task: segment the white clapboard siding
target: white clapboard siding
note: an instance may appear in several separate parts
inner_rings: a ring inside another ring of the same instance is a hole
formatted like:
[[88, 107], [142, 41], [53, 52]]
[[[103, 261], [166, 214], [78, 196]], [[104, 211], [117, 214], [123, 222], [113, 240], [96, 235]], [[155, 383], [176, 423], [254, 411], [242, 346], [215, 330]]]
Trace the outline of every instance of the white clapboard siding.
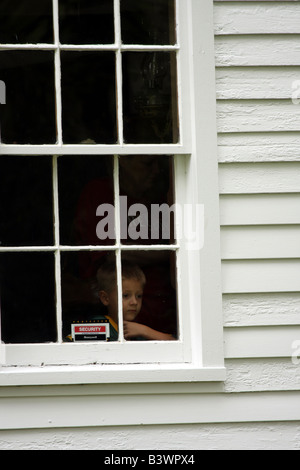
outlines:
[[283, 2], [258, 2], [241, 1], [232, 3], [222, 2], [215, 2], [214, 11], [215, 35], [240, 34], [284, 34], [299, 33], [300, 29], [300, 4], [295, 2], [281, 1]]
[[295, 105], [300, 97], [300, 67], [220, 67], [216, 69], [216, 94], [218, 99], [234, 100], [239, 99], [247, 100], [254, 99], [268, 100], [285, 99], [289, 100], [294, 99]]
[[222, 259], [253, 259], [276, 258], [300, 258], [300, 225], [289, 225], [271, 226], [230, 226], [222, 227], [221, 232], [221, 255]]
[[246, 359], [230, 359], [226, 360], [226, 368], [227, 376], [225, 384], [225, 391], [230, 393], [274, 391], [300, 390], [300, 369], [299, 365], [293, 363], [289, 357], [285, 358], [268, 358], [262, 359], [258, 358]]
[[300, 338], [300, 326], [268, 326], [264, 327], [255, 327], [225, 328], [225, 358], [251, 358], [255, 357], [259, 358], [270, 357], [292, 357], [293, 353], [295, 354], [299, 344], [295, 342]]
[[277, 194], [271, 193], [269, 194], [225, 194], [220, 196], [220, 221], [221, 225], [230, 225], [285, 224], [300, 224], [300, 193], [287, 193]]
[[300, 186], [300, 162], [285, 162], [281, 163], [255, 163], [219, 164], [219, 186], [220, 194], [249, 193], [276, 193], [299, 192]]
[[248, 35], [242, 36], [231, 35], [229, 36], [216, 36], [215, 41], [215, 62], [217, 67], [226, 66], [300, 66], [300, 35]]
[[[111, 449], [115, 449], [117, 440], [126, 446], [132, 426], [143, 425], [138, 430], [143, 439], [142, 445], [152, 449], [153, 441], [145, 442], [145, 431], [152, 425], [173, 425], [172, 441], [168, 445], [172, 449], [180, 447], [187, 428], [183, 427], [179, 428], [178, 423], [196, 424], [203, 423], [213, 423], [204, 436], [203, 441], [199, 440], [199, 427], [195, 426], [193, 431], [201, 448], [208, 435], [217, 433], [230, 435], [230, 429], [219, 424], [238, 423], [242, 434], [246, 423], [268, 422], [268, 426], [278, 431], [278, 421], [300, 421], [299, 395], [297, 391], [257, 393], [189, 393], [160, 393], [139, 394], [136, 390], [132, 393], [123, 393], [122, 399], [116, 394], [91, 395], [87, 396], [78, 394], [70, 397], [66, 394], [44, 396], [40, 394], [16, 398], [8, 396], [0, 400], [0, 415], [4, 424], [1, 430], [10, 429], [12, 434], [16, 429], [24, 429], [25, 422], [28, 436], [26, 440], [20, 431], [14, 434], [15, 442], [25, 441], [24, 448], [29, 448], [31, 431], [37, 429], [41, 432], [35, 444], [37, 448], [42, 448], [41, 441], [45, 435], [44, 428], [55, 429], [55, 437], [49, 432], [47, 436], [49, 440], [48, 447], [62, 449], [74, 431], [70, 428], [77, 427], [77, 442], [79, 448], [85, 448], [94, 430], [105, 427], [115, 426], [114, 438], [97, 440], [97, 447], [102, 449], [109, 444]], [[161, 448], [162, 437], [167, 426], [156, 428], [157, 447]], [[228, 448], [233, 449], [242, 443], [235, 437]], [[253, 444], [253, 440], [249, 437], [245, 449]], [[271, 435], [267, 432], [261, 438], [263, 442]], [[68, 434], [62, 437], [60, 431], [63, 427]], [[218, 439], [213, 443], [213, 448], [219, 448]], [[121, 426], [126, 426], [122, 431], [118, 432]], [[182, 457], [188, 457], [185, 452]], [[139, 422], [135, 419], [139, 415]], [[295, 445], [299, 444], [298, 438]], [[189, 442], [186, 448], [190, 448]]]
[[219, 146], [231, 146], [229, 147], [237, 146], [241, 147], [243, 146], [247, 147], [258, 146], [262, 147], [263, 151], [267, 147], [272, 145], [276, 148], [277, 147], [285, 147], [294, 146], [300, 148], [299, 137], [299, 132], [283, 132], [277, 133], [271, 132], [267, 133], [267, 132], [262, 133], [258, 132], [256, 133], [231, 133], [219, 134], [218, 138], [218, 142]]
[[231, 147], [229, 146], [223, 146], [219, 145], [218, 150], [218, 160], [220, 163], [245, 162], [262, 162], [273, 161], [277, 162], [284, 161], [300, 161], [300, 143], [296, 144], [286, 145], [278, 145], [274, 144], [257, 146], [235, 145]]
[[275, 325], [300, 325], [300, 292], [288, 293], [276, 292], [274, 293], [227, 294], [223, 295], [223, 306], [224, 326], [252, 326]]
[[292, 100], [219, 100], [217, 104], [217, 120], [218, 132], [267, 132], [300, 131], [300, 106], [293, 104]]
[[[300, 337], [298, 326], [300, 322], [300, 169], [299, 165], [300, 155], [299, 133], [300, 115], [298, 84], [300, 79], [299, 4], [294, 8], [292, 2], [231, 2], [223, 1], [215, 4], [217, 125], [219, 134], [218, 141], [222, 272], [223, 286], [223, 304], [225, 333], [225, 356], [240, 361], [244, 357], [249, 376], [254, 358], [275, 358], [292, 356], [291, 345], [295, 335]], [[231, 391], [235, 390], [234, 378], [241, 378], [242, 374], [236, 361], [224, 387]], [[266, 389], [262, 384], [255, 390], [268, 390], [272, 374], [266, 380]], [[299, 390], [299, 382], [290, 381], [290, 389]], [[240, 391], [252, 390], [251, 380], [245, 388], [245, 380]], [[289, 390], [282, 382], [278, 389]]]
[[218, 139], [218, 160], [220, 163], [247, 162], [259, 162], [300, 161], [300, 144], [298, 132], [290, 132], [288, 133], [227, 133], [219, 134]]
[[223, 260], [222, 265], [222, 283], [223, 293], [236, 293], [289, 292], [296, 292], [300, 291], [300, 259], [273, 259], [261, 260], [254, 259], [250, 260]]
[[227, 376], [223, 391], [232, 393], [261, 392], [283, 393], [300, 390], [300, 365], [292, 363], [295, 341], [300, 341], [300, 92], [300, 1], [233, 1], [222, 0], [214, 2], [217, 113], [220, 211], [224, 334], [224, 347]]

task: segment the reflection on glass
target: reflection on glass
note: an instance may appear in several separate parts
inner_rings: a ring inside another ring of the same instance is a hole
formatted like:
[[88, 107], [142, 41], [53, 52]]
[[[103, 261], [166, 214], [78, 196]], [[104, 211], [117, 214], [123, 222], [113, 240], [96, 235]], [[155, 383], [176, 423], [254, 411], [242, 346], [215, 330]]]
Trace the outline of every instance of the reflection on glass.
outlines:
[[[95, 268], [93, 277], [86, 277], [84, 252], [70, 252], [68, 253], [62, 253], [62, 298], [63, 320], [63, 335], [64, 341], [116, 341], [118, 338], [118, 299], [116, 279], [116, 267], [114, 253], [100, 252], [90, 252], [95, 262], [94, 267]], [[78, 331], [78, 338], [72, 333], [72, 324], [79, 325], [84, 325], [84, 331]], [[104, 329], [103, 324], [108, 325]]]
[[176, 143], [178, 139], [177, 83], [176, 72], [176, 54], [164, 52], [129, 52], [123, 54], [123, 84], [124, 140], [128, 143]]
[[166, 251], [127, 251], [122, 253], [122, 278], [123, 300], [123, 317], [126, 322], [124, 325], [124, 335], [126, 340], [172, 340], [177, 339], [177, 303], [176, 284], [175, 261], [175, 253]]
[[52, 169], [50, 157], [26, 157], [2, 156], [0, 159], [0, 246], [45, 245], [53, 245], [53, 214], [52, 191]]
[[[112, 211], [114, 206], [113, 173], [112, 167], [113, 163], [112, 157], [100, 156], [84, 156], [61, 156], [58, 160], [59, 192], [60, 228], [60, 242], [64, 245], [100, 245], [115, 244], [114, 216], [113, 212], [110, 220], [107, 218], [106, 205], [111, 205]], [[97, 231], [98, 224], [103, 220], [103, 235], [100, 239], [100, 227]], [[100, 208], [97, 216], [97, 208], [103, 204], [103, 210]]]
[[123, 43], [128, 44], [140, 44], [151, 45], [174, 44], [176, 40], [175, 37], [174, 4], [174, 0], [121, 0], [121, 17], [122, 39]]
[[62, 74], [62, 96], [63, 112], [62, 116], [63, 130], [63, 137], [64, 143], [81, 143], [86, 140], [108, 144], [116, 143], [117, 139], [116, 122], [115, 70], [115, 58], [114, 53], [106, 52], [62, 52], [61, 56]]
[[4, 343], [35, 343], [55, 341], [57, 336], [56, 331], [55, 296], [54, 283], [54, 257], [52, 253], [0, 253], [0, 281], [1, 323], [1, 338]]
[[32, 144], [55, 143], [56, 139], [55, 112], [54, 69], [54, 59], [53, 52], [39, 51], [0, 51], [0, 76], [6, 86], [6, 104], [0, 108], [1, 115], [0, 124], [1, 141], [10, 144]]
[[60, 42], [63, 44], [105, 44], [114, 42], [114, 28], [113, 5], [113, 0], [90, 0], [86, 1], [80, 0], [59, 0], [59, 7], [60, 35]]
[[7, 43], [53, 43], [53, 30], [52, 7], [52, 0], [28, 0], [24, 1], [16, 0], [1, 0], [0, 5], [0, 43], [4, 44]]

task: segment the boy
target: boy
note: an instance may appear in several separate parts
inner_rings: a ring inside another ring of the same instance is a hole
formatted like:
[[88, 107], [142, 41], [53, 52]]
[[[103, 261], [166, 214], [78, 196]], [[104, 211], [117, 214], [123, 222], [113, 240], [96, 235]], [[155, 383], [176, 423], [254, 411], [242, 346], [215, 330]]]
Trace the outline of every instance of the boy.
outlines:
[[[137, 339], [142, 340], [174, 340], [175, 338], [170, 334], [162, 333], [147, 326], [134, 321], [141, 309], [143, 293], [146, 280], [144, 273], [138, 266], [124, 260], [122, 263], [122, 302], [124, 338], [127, 340]], [[106, 263], [99, 268], [97, 273], [97, 277], [99, 293], [99, 297], [103, 305], [107, 307], [108, 315], [108, 319], [113, 327], [117, 332], [118, 316], [118, 300], [116, 274], [115, 263]]]

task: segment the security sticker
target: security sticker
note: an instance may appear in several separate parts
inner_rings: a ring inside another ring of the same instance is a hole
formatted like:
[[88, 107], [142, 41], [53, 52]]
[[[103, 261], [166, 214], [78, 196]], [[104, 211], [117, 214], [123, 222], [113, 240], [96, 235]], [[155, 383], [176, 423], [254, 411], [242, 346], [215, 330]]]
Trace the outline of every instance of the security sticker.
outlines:
[[105, 320], [94, 321], [90, 322], [73, 322], [71, 326], [72, 339], [74, 342], [79, 341], [108, 341], [110, 337], [110, 326], [109, 321], [105, 319]]

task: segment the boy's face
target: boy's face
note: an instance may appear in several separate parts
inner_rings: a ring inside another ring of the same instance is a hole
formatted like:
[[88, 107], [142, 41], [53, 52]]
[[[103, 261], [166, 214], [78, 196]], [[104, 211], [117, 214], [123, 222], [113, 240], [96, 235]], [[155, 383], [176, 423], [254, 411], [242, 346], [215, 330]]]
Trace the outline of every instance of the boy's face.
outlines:
[[126, 321], [133, 321], [141, 310], [142, 302], [143, 290], [143, 286], [141, 282], [135, 279], [123, 279], [122, 286], [123, 310], [123, 319]]
[[[141, 310], [142, 302], [143, 290], [143, 286], [142, 282], [135, 279], [123, 279], [122, 284], [122, 298], [123, 316], [123, 320], [128, 321], [133, 321]], [[111, 317], [116, 321], [118, 317], [118, 310], [117, 289], [115, 288], [111, 293], [107, 294], [102, 291], [100, 292], [100, 297], [103, 303], [108, 307], [108, 311]], [[101, 292], [103, 292], [103, 295], [101, 296]]]

